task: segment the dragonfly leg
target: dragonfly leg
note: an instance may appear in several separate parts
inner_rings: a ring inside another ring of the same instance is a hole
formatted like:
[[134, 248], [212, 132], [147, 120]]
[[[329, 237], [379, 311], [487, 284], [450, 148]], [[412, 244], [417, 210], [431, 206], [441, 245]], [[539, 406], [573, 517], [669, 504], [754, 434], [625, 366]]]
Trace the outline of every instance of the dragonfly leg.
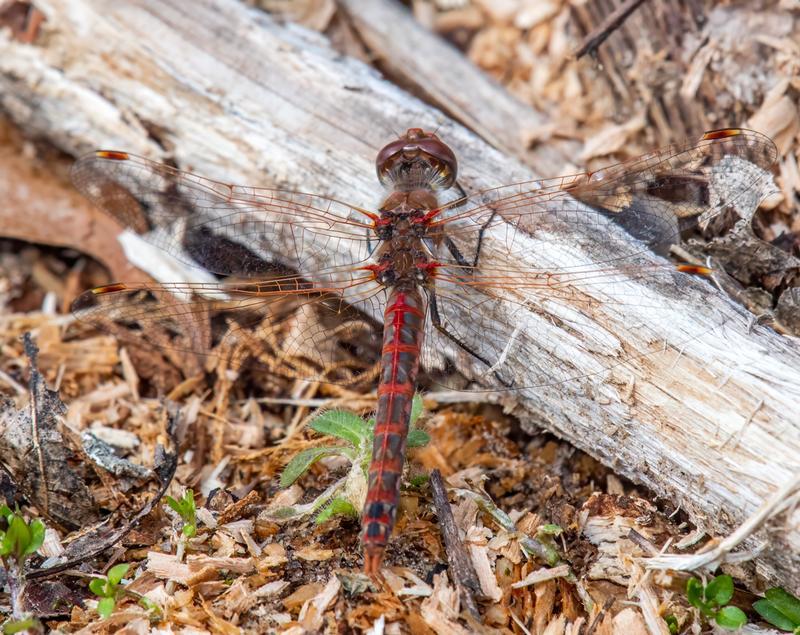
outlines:
[[463, 268], [469, 268], [474, 269], [477, 267], [481, 251], [484, 232], [498, 213], [494, 210], [485, 223], [480, 228], [478, 232], [477, 245], [474, 260], [470, 263], [466, 259], [449, 236], [446, 236], [444, 242], [448, 250], [459, 265]]
[[472, 349], [455, 335], [446, 329], [441, 320], [436, 299], [436, 294], [434, 289], [429, 289], [429, 296], [431, 315], [431, 322], [438, 331], [462, 349], [482, 362], [488, 367], [492, 366], [484, 357]]
[[462, 185], [457, 181], [452, 187], [457, 189], [460, 197], [452, 202], [448, 206], [450, 210], [457, 209], [463, 206], [468, 200], [468, 196]]

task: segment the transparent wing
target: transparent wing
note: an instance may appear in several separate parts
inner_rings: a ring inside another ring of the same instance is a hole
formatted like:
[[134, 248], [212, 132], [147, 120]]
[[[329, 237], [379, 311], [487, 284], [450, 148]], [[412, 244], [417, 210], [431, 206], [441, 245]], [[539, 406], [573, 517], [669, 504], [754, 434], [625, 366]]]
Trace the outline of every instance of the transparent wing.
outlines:
[[[494, 245], [512, 260], [525, 255], [527, 236], [580, 231], [597, 240], [599, 231], [605, 231], [609, 220], [622, 227], [637, 239], [642, 250], [666, 253], [670, 245], [679, 241], [680, 232], [700, 223], [706, 225], [739, 208], [754, 209], [771, 181], [771, 171], [777, 160], [777, 149], [769, 138], [756, 132], [736, 128], [707, 132], [700, 139], [672, 145], [594, 172], [537, 181], [522, 182], [481, 191], [443, 206], [433, 214], [432, 230], [439, 243], [448, 248], [437, 253], [446, 264], [474, 263], [484, 234], [494, 231], [504, 245]], [[455, 255], [443, 238], [448, 237], [461, 257]], [[585, 266], [602, 267], [604, 263], [586, 262]]]
[[[116, 336], [120, 341], [161, 351], [174, 365], [190, 374], [221, 363], [228, 369], [255, 363], [279, 375], [299, 379], [352, 385], [375, 375], [374, 363], [380, 358], [381, 326], [372, 316], [379, 315], [385, 303], [384, 292], [370, 276], [356, 270], [330, 270], [326, 284], [291, 275], [255, 282], [250, 281], [210, 283], [136, 284], [116, 283], [86, 291], [73, 302], [72, 311], [79, 319]], [[187, 369], [187, 354], [193, 363]]]
[[[749, 131], [734, 129], [706, 133], [699, 142], [677, 144], [597, 172], [539, 182], [521, 183], [485, 191], [446, 207], [437, 214], [429, 246], [440, 266], [430, 291], [429, 328], [422, 361], [437, 372], [438, 382], [454, 386], [451, 359], [470, 358], [482, 385], [498, 389], [548, 385], [591, 374], [664, 348], [655, 325], [670, 319], [681, 324], [687, 342], [716, 325], [686, 318], [677, 306], [663, 301], [671, 294], [714, 292], [705, 285], [691, 284], [675, 266], [653, 256], [653, 251], [664, 253], [671, 244], [679, 242], [682, 230], [750, 215], [771, 186], [771, 169], [778, 157], [773, 143], [765, 136]], [[632, 352], [614, 335], [627, 327], [652, 344]], [[613, 256], [604, 247], [604, 238], [623, 229], [638, 240], [616, 240]], [[513, 360], [525, 359], [528, 367], [523, 374]]]
[[347, 265], [364, 260], [368, 255], [375, 216], [369, 212], [328, 197], [298, 192], [239, 186], [208, 179], [127, 153], [115, 151], [98, 151], [80, 159], [73, 165], [72, 178], [77, 189], [125, 226], [146, 237], [149, 242], [191, 266], [199, 266], [218, 275], [251, 278], [263, 276], [279, 253], [284, 264], [298, 270]]

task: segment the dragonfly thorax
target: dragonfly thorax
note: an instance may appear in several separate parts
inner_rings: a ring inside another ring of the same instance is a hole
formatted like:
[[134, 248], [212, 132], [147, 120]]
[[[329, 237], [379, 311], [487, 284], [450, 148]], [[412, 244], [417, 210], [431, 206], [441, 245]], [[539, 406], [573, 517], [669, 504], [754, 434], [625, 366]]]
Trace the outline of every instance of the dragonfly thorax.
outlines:
[[385, 286], [395, 286], [403, 284], [422, 285], [427, 284], [434, 266], [427, 252], [418, 240], [402, 240], [384, 244], [377, 264], [371, 267], [377, 281]]

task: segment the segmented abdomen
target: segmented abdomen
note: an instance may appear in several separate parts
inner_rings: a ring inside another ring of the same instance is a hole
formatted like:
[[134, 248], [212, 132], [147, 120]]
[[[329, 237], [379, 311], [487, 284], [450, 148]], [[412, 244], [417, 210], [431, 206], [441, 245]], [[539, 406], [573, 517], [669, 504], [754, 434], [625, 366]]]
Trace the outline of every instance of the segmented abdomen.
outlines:
[[372, 461], [369, 470], [368, 490], [362, 520], [362, 538], [365, 558], [364, 569], [366, 573], [375, 573], [379, 569], [384, 550], [394, 525], [399, 498], [400, 480], [405, 456], [406, 440], [420, 356], [425, 316], [425, 308], [421, 294], [415, 287], [392, 289], [385, 313], [381, 377], [379, 386]]

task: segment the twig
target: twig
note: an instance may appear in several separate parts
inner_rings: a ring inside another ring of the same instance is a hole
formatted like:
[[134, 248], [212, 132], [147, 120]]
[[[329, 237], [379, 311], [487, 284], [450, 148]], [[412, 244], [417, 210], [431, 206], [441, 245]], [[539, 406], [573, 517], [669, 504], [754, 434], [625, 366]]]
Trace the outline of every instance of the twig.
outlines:
[[42, 485], [42, 497], [43, 509], [40, 511], [46, 515], [50, 514], [49, 501], [49, 495], [50, 487], [48, 473], [45, 469], [44, 456], [40, 441], [40, 434], [38, 424], [38, 417], [39, 405], [38, 398], [42, 391], [42, 377], [37, 367], [38, 349], [32, 340], [30, 332], [26, 332], [23, 337], [24, 349], [30, 364], [30, 380], [29, 384], [31, 417], [31, 435], [33, 446], [36, 452]]
[[481, 593], [480, 583], [470, 558], [460, 537], [450, 505], [440, 471], [434, 468], [430, 475], [430, 481], [434, 504], [439, 521], [453, 580], [459, 589], [463, 603], [472, 615], [476, 618], [481, 618], [473, 593]]
[[627, 0], [614, 11], [608, 15], [604, 21], [587, 35], [579, 48], [574, 52], [574, 58], [579, 59], [588, 53], [592, 53], [616, 30], [620, 27], [623, 23], [645, 0]]
[[15, 620], [21, 620], [24, 616], [24, 612], [22, 609], [22, 598], [25, 587], [25, 580], [23, 570], [12, 553], [6, 561], [7, 581], [9, 590], [12, 612], [12, 618]]
[[[643, 559], [646, 567], [650, 569], [671, 569], [683, 571], [691, 571], [701, 568], [705, 568], [712, 571], [718, 567], [720, 563], [740, 559], [729, 553], [756, 531], [762, 523], [792, 504], [797, 497], [800, 486], [800, 472], [798, 474], [773, 493], [764, 503], [729, 536], [709, 550], [695, 554], [684, 555], [680, 554], [665, 554]], [[744, 554], [744, 558], [751, 559], [755, 554]]]

